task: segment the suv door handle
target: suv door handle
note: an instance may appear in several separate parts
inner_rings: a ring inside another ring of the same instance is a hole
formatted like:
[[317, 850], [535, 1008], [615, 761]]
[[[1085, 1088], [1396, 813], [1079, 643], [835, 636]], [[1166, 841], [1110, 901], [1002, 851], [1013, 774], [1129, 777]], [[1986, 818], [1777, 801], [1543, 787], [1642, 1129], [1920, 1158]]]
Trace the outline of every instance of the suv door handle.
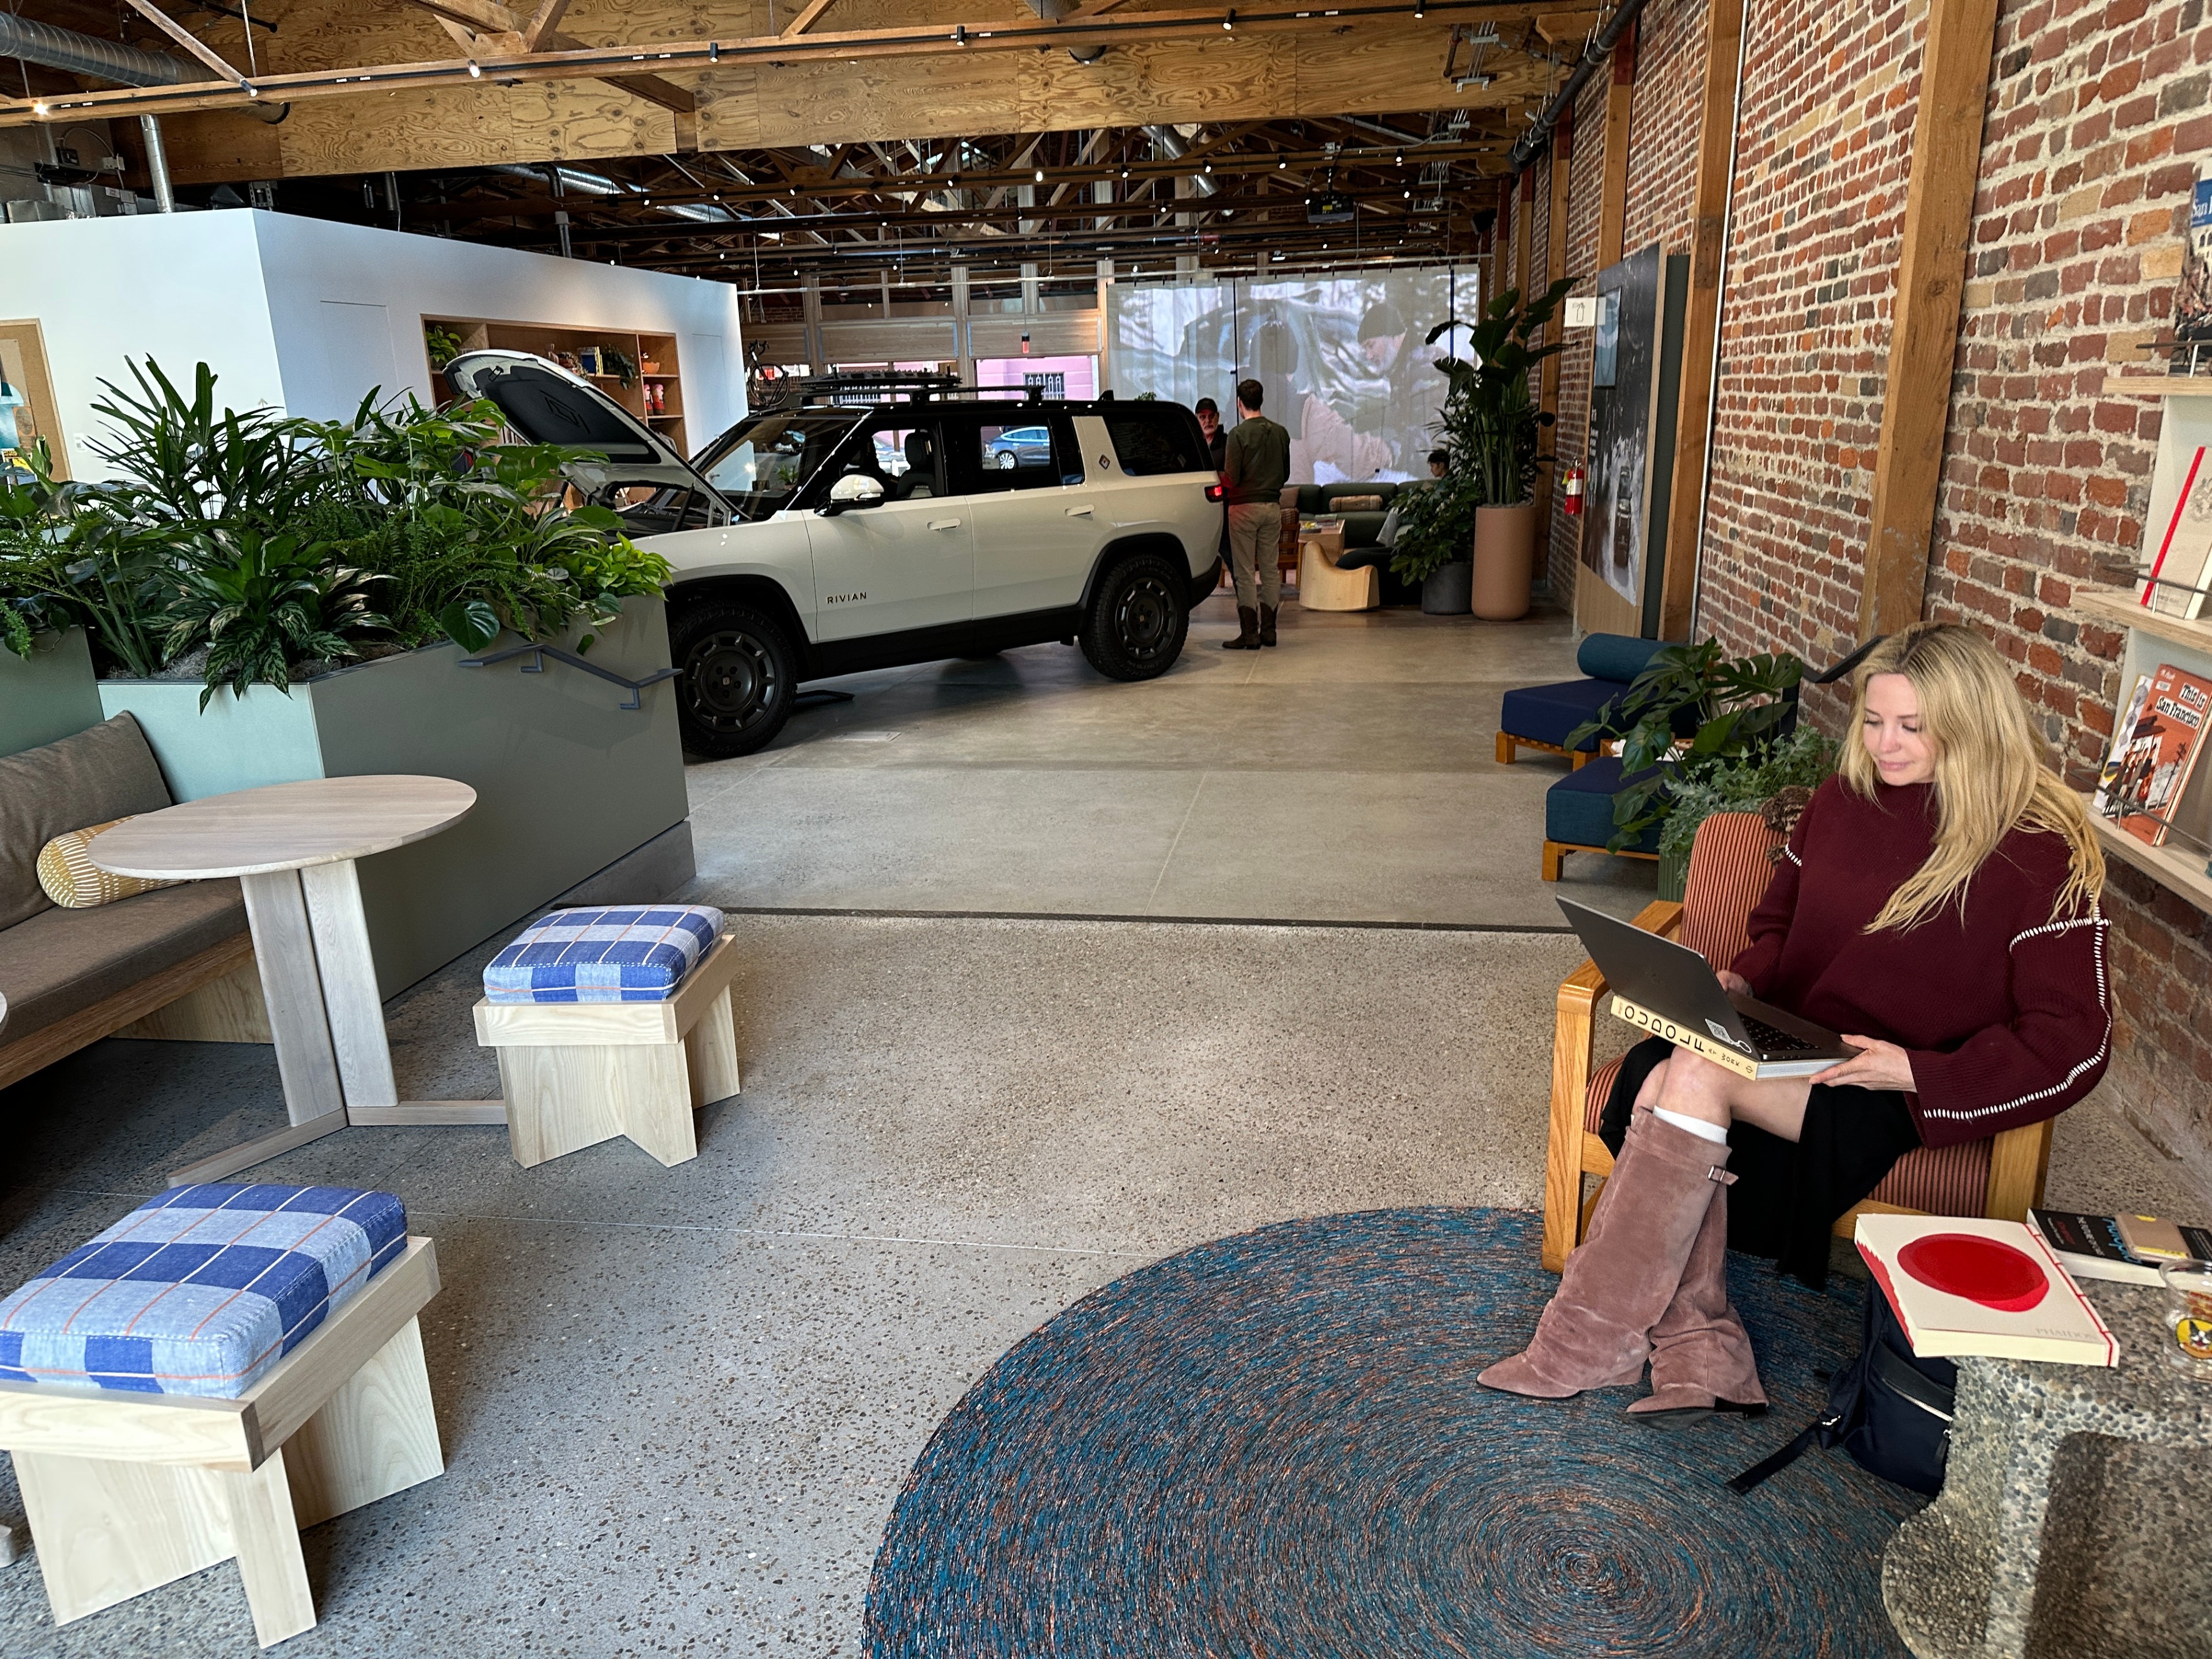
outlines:
[[1090, 503], [1066, 508], [1064, 515], [1071, 517], [1086, 517], [1091, 515], [1093, 509]]
[[928, 528], [933, 531], [944, 531], [959, 528], [962, 521], [957, 518], [928, 521]]

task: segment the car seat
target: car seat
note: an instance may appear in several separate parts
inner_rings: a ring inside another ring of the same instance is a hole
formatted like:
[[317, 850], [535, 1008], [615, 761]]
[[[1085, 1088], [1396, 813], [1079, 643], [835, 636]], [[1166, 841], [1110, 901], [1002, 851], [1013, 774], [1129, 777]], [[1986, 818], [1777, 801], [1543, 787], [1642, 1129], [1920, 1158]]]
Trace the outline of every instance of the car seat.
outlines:
[[890, 494], [894, 500], [934, 496], [934, 449], [932, 434], [927, 428], [918, 428], [907, 434], [903, 447], [908, 469], [905, 475], [894, 482]]

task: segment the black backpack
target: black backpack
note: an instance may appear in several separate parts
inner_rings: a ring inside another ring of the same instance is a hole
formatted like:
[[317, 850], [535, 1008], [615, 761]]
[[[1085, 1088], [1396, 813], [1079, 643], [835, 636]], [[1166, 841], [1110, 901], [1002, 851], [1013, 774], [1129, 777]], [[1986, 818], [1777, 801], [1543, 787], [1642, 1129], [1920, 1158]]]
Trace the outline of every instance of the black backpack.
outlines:
[[1948, 1455], [1957, 1366], [1948, 1359], [1917, 1358], [1884, 1294], [1869, 1282], [1863, 1312], [1862, 1352], [1831, 1381], [1826, 1412], [1790, 1443], [1727, 1483], [1739, 1495], [1749, 1491], [1795, 1461], [1816, 1443], [1825, 1449], [1841, 1445], [1856, 1462], [1881, 1478], [1932, 1497], [1942, 1489]]

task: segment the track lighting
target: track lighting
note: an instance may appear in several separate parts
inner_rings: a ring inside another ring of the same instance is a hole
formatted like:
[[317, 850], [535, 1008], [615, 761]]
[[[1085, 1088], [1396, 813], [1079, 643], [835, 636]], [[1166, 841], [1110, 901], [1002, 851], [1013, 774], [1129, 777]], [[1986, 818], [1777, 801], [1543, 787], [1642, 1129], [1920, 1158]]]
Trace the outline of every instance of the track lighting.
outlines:
[[1045, 182], [1046, 174], [1043, 169], [1036, 168], [1034, 173], [1034, 181], [1040, 184]]
[[1233, 32], [1235, 19], [1234, 9], [1231, 9], [1225, 13], [1222, 26], [1225, 32]]
[[480, 66], [475, 59], [471, 58], [467, 61], [467, 67], [470, 76], [473, 79], [482, 79], [482, 71]]

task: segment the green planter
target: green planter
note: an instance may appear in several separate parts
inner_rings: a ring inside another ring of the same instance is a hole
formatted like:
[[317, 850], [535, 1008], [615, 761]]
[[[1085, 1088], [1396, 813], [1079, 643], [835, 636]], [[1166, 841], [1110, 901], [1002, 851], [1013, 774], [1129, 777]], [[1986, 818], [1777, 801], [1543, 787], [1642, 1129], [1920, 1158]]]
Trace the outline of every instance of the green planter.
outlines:
[[[358, 867], [380, 989], [388, 997], [687, 820], [688, 806], [673, 688], [664, 682], [638, 692], [639, 710], [622, 709], [629, 691], [550, 658], [532, 674], [527, 657], [466, 669], [461, 648], [446, 643], [339, 670], [282, 690], [257, 684], [242, 700], [219, 690], [202, 714], [197, 681], [100, 681], [94, 720], [127, 710], [138, 720], [178, 800], [306, 778], [406, 772], [454, 778], [477, 789], [478, 804], [465, 820], [431, 839], [363, 860]], [[632, 599], [620, 620], [602, 631], [586, 659], [634, 681], [669, 665], [663, 602]], [[675, 884], [663, 882], [657, 891], [625, 892], [632, 899], [656, 898]], [[552, 642], [574, 649], [574, 634]]]
[[1679, 854], [1661, 852], [1657, 865], [1656, 898], [1680, 902], [1685, 896], [1691, 854], [1686, 850]]
[[0, 755], [12, 754], [55, 741], [96, 725], [105, 717], [84, 633], [75, 628], [64, 633], [40, 635], [33, 641], [32, 655], [27, 659], [0, 648]]

